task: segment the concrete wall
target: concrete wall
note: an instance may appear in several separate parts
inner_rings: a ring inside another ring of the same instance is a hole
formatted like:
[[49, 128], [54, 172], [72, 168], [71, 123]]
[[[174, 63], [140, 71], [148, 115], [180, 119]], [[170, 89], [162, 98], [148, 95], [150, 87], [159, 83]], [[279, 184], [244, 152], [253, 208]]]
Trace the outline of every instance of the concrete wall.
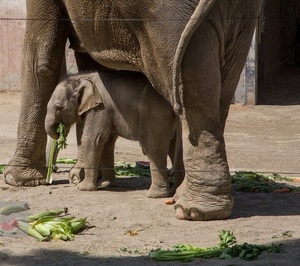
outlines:
[[[0, 67], [0, 90], [14, 90], [19, 91], [20, 89], [19, 85], [21, 70], [23, 40], [25, 32], [26, 16], [26, 0], [0, 0], [0, 56], [1, 60]], [[66, 48], [67, 68], [68, 72], [76, 73], [77, 69], [74, 59], [73, 51], [68, 48], [69, 44], [67, 44]]]
[[245, 66], [241, 74], [239, 82], [234, 96], [233, 103], [252, 105], [255, 105], [257, 100], [257, 50], [258, 36], [257, 29], [254, 33], [251, 45]]
[[0, 56], [1, 60], [0, 67], [0, 90], [18, 90], [18, 83], [20, 76], [21, 59], [23, 42], [23, 38], [25, 30], [25, 22], [24, 18], [26, 17], [26, 0], [12, 0], [6, 1], [1, 0], [0, 3]]

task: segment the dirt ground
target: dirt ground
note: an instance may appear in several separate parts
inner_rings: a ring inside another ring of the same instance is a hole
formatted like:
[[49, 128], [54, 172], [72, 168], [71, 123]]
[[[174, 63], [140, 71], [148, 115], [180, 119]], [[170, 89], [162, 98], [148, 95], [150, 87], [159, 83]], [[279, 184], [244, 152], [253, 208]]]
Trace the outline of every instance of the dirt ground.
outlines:
[[[0, 203], [21, 201], [28, 203], [30, 209], [27, 213], [34, 213], [47, 209], [69, 207], [69, 213], [78, 217], [87, 217], [93, 227], [82, 234], [76, 236], [74, 241], [66, 241], [38, 242], [33, 238], [21, 233], [9, 236], [0, 236], [0, 265], [7, 265], [121, 265], [187, 265], [179, 262], [154, 262], [148, 256], [150, 250], [160, 248], [167, 249], [178, 243], [190, 244], [202, 247], [213, 246], [218, 243], [218, 234], [221, 229], [232, 230], [239, 243], [245, 242], [258, 244], [285, 243], [285, 251], [278, 254], [261, 254], [256, 261], [246, 262], [237, 258], [229, 260], [208, 259], [204, 260], [199, 259], [189, 263], [189, 265], [300, 265], [300, 193], [246, 193], [233, 191], [235, 202], [232, 215], [228, 220], [201, 222], [180, 221], [175, 218], [173, 206], [165, 205], [163, 199], [149, 199], [144, 196], [150, 182], [150, 178], [119, 178], [119, 188], [94, 192], [82, 192], [77, 190], [76, 186], [68, 184], [67, 177], [68, 165], [61, 165], [60, 172], [55, 176], [53, 185], [33, 188], [11, 187], [5, 184], [1, 174], [0, 187]], [[257, 106], [253, 107], [237, 106], [231, 107], [226, 129], [226, 140], [229, 165], [232, 172], [238, 170], [249, 170], [268, 173], [276, 172], [291, 177], [300, 177], [299, 155], [300, 147], [300, 105], [288, 106]], [[13, 154], [16, 141], [16, 132], [20, 106], [19, 93], [0, 93], [0, 164], [6, 164]], [[116, 150], [116, 160], [130, 162], [146, 160], [136, 142], [118, 139]], [[58, 157], [76, 158], [75, 136], [73, 130], [68, 139], [68, 147]], [[130, 236], [126, 233], [130, 230], [138, 231], [136, 236]]]

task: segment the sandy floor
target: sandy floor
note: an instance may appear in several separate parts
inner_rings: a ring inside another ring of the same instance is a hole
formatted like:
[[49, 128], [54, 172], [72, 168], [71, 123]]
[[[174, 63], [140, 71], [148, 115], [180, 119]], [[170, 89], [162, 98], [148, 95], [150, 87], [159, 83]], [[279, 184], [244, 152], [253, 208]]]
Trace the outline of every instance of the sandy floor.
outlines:
[[[112, 190], [103, 190], [95, 192], [81, 192], [67, 182], [67, 171], [70, 166], [62, 165], [53, 185], [33, 188], [19, 188], [7, 186], [3, 181], [2, 174], [0, 179], [1, 202], [23, 201], [28, 203], [31, 209], [28, 213], [35, 213], [43, 210], [67, 206], [71, 215], [78, 217], [88, 217], [90, 224], [94, 226], [83, 234], [76, 236], [74, 241], [70, 242], [57, 241], [41, 243], [32, 238], [20, 233], [13, 236], [0, 237], [0, 265], [7, 265], [130, 265], [182, 265], [178, 262], [169, 262], [163, 263], [151, 261], [148, 256], [150, 250], [158, 248], [170, 248], [177, 243], [186, 243], [203, 247], [212, 246], [218, 244], [218, 233], [221, 229], [232, 230], [239, 243], [246, 242], [260, 244], [285, 243], [284, 253], [274, 254], [262, 254], [256, 261], [246, 262], [239, 259], [225, 260], [210, 259], [192, 261], [190, 265], [300, 265], [300, 193], [245, 193], [233, 191], [235, 202], [233, 213], [230, 219], [222, 221], [198, 222], [179, 221], [174, 216], [173, 206], [165, 205], [163, 199], [149, 199], [144, 196], [150, 182], [150, 178], [123, 178], [119, 180], [119, 188]], [[229, 165], [232, 171], [239, 170], [250, 170], [260, 172], [280, 172], [293, 177], [300, 176], [299, 158], [300, 142], [300, 106], [263, 106], [249, 107], [233, 106], [230, 111], [226, 131], [226, 139]], [[13, 153], [16, 141], [16, 131], [19, 112], [19, 93], [0, 93], [0, 164], [7, 164]], [[145, 160], [137, 143], [119, 139], [116, 148], [116, 160], [130, 162]], [[76, 152], [74, 131], [68, 138], [69, 147], [59, 157], [75, 158]], [[138, 235], [130, 236], [126, 233], [130, 230], [136, 230]]]

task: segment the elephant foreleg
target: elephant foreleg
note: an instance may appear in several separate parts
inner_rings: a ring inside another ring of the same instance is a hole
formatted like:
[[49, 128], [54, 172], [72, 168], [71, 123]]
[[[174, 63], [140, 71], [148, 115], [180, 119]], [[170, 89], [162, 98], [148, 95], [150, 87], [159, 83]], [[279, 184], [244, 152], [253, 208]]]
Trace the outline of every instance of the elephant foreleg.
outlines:
[[27, 20], [25, 37], [23, 49], [23, 55], [21, 79], [22, 98], [21, 99], [21, 108], [18, 126], [17, 146], [13, 158], [10, 162], [4, 173], [4, 178], [5, 182], [11, 185], [35, 185], [44, 184], [47, 172], [46, 165], [46, 157], [45, 152], [47, 139], [44, 127], [44, 123], [47, 103], [59, 79], [61, 66], [64, 54], [67, 35], [65, 22], [58, 20], [64, 16], [56, 1], [50, 1], [47, 5], [42, 1], [38, 1], [32, 5], [27, 7], [27, 17], [37, 19]]
[[101, 157], [106, 155], [103, 153], [105, 145], [109, 139], [110, 135], [110, 129], [107, 122], [108, 116], [106, 112], [100, 108], [94, 108], [87, 113], [85, 119], [81, 141], [82, 158], [84, 167], [84, 178], [77, 186], [79, 190], [83, 190], [90, 191], [98, 189], [98, 174], [100, 165]]
[[103, 148], [104, 143], [101, 141], [97, 144], [93, 141], [86, 140], [83, 149], [83, 153], [84, 175], [84, 179], [80, 182], [78, 183], [77, 188], [80, 190], [86, 191], [90, 191], [97, 190], [98, 188], [98, 183], [97, 185], [98, 178], [98, 174], [100, 163], [100, 159], [102, 154]]

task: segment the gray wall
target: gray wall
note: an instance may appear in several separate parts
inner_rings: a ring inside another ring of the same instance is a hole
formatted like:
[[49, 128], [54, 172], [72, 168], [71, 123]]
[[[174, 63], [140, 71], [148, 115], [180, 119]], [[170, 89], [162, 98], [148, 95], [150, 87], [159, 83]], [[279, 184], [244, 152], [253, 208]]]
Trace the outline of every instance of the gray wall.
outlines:
[[[22, 51], [24, 34], [25, 34], [26, 0], [0, 0], [0, 56], [1, 60], [0, 69], [0, 91], [3, 90], [19, 91], [21, 89], [19, 85], [21, 70]], [[72, 50], [68, 49], [68, 43], [66, 48], [67, 68], [68, 72], [75, 73], [77, 70]]]
[[[26, 0], [11, 0], [5, 1], [1, 0], [0, 3], [0, 56], [1, 60], [0, 69], [0, 90], [14, 90], [18, 89], [18, 83], [20, 75], [21, 58], [22, 52], [23, 41], [23, 37], [25, 29], [25, 20], [21, 20], [26, 17]], [[17, 18], [17, 20], [13, 20], [12, 18]], [[8, 18], [10, 20], [4, 20]]]

